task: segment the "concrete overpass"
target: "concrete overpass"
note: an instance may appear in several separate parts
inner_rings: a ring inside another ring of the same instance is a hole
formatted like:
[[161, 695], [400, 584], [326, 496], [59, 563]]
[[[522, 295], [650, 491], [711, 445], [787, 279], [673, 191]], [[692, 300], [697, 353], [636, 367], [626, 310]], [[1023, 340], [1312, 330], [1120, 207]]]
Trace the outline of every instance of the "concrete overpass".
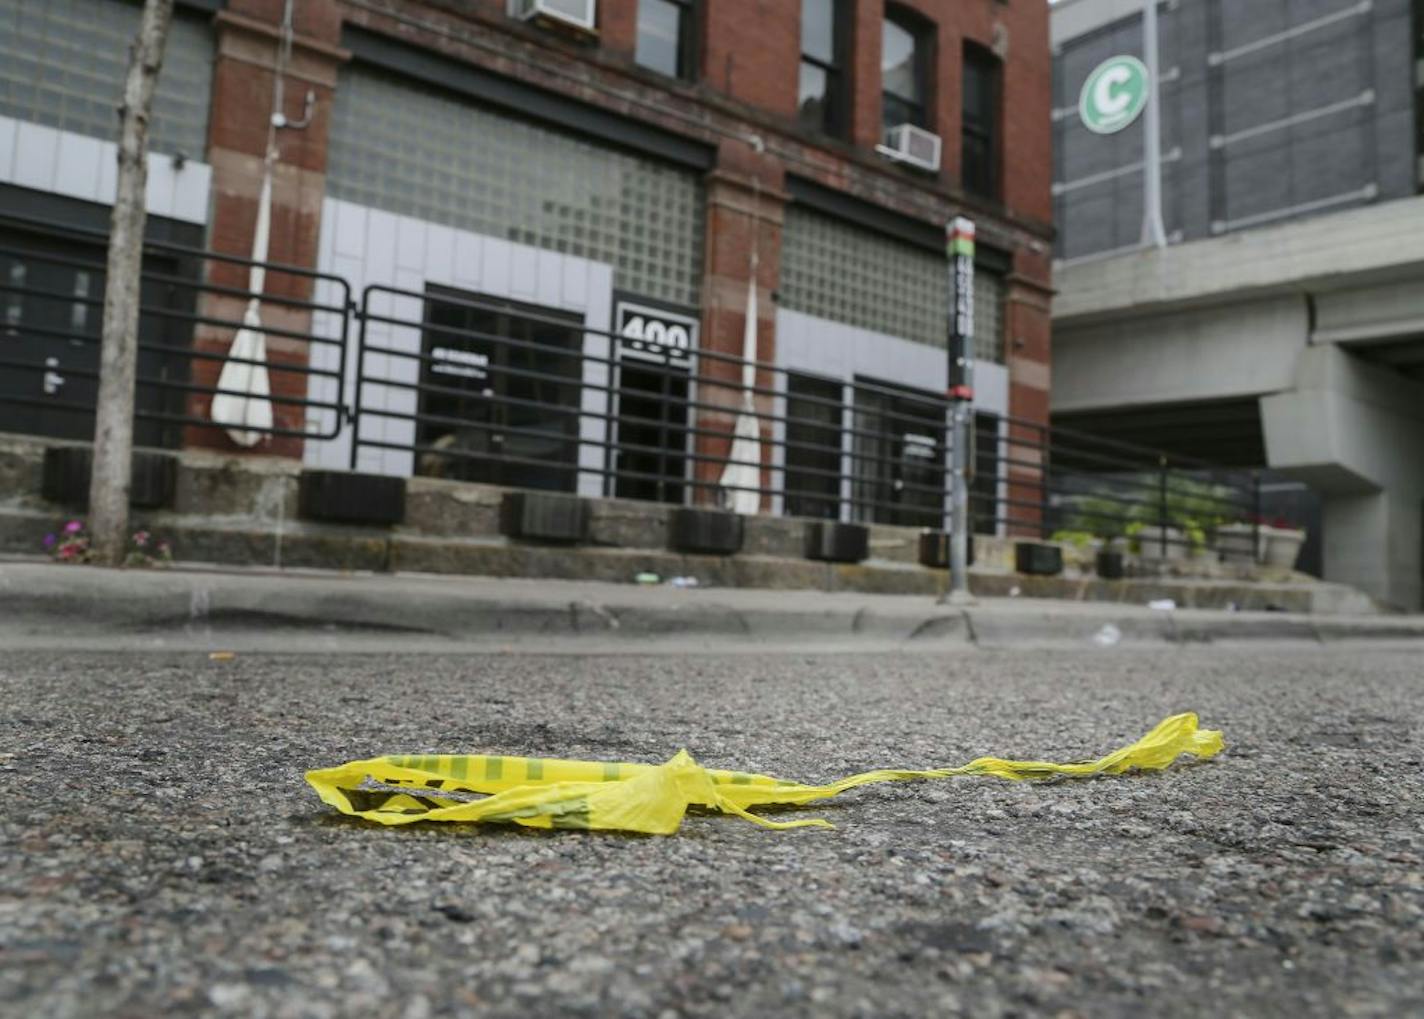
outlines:
[[1424, 202], [1423, 195], [1168, 247], [1060, 263], [1055, 276], [1053, 419], [1242, 465], [1268, 466], [1313, 485], [1324, 498], [1324, 577], [1354, 585], [1388, 603], [1415, 610], [1424, 607]]

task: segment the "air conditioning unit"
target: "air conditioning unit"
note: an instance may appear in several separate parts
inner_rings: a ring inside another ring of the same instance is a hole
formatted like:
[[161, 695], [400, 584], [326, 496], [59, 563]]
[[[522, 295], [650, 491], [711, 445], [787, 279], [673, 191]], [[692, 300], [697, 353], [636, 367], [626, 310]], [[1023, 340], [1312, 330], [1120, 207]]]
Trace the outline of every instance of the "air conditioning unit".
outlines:
[[902, 124], [886, 129], [885, 144], [876, 147], [879, 153], [893, 160], [906, 163], [931, 172], [936, 172], [940, 169], [942, 141], [938, 135], [911, 124]]
[[575, 28], [592, 33], [596, 27], [596, 0], [510, 0], [509, 15], [522, 20], [538, 20]]

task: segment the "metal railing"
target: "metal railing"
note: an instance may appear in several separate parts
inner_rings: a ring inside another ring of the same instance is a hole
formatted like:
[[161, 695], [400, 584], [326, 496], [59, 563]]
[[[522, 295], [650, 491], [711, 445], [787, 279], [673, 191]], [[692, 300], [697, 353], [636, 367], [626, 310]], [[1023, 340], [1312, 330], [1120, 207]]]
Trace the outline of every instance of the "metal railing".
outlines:
[[[186, 441], [211, 444], [203, 433], [221, 429], [207, 414], [216, 393], [250, 394], [218, 387], [224, 363], [262, 364], [268, 374], [273, 424], [252, 430], [277, 438], [333, 439], [345, 422], [344, 378], [349, 332], [350, 288], [343, 279], [291, 266], [268, 263], [264, 294], [256, 295], [247, 288], [252, 260], [150, 239], [144, 244], [135, 404], [135, 442], [140, 445], [175, 448]], [[107, 235], [6, 214], [0, 220], [0, 366], [0, 431], [20, 431], [66, 438], [91, 439], [97, 390]], [[230, 347], [251, 297], [259, 296], [267, 357], [260, 362], [231, 354]], [[340, 322], [335, 337], [318, 335], [310, 326], [314, 314], [332, 315]], [[323, 302], [312, 297], [319, 283], [336, 297]], [[308, 427], [317, 420], [328, 423], [326, 428]]]
[[[756, 361], [751, 386], [743, 386], [743, 359], [711, 350], [662, 347], [590, 328], [575, 316], [462, 294], [371, 286], [362, 293], [352, 400], [352, 468], [695, 505], [727, 505], [746, 492], [767, 513], [948, 529], [949, 402], [941, 395], [866, 378], [842, 381]], [[1259, 521], [1259, 482], [1252, 472], [1226, 471], [1148, 449], [1006, 415], [978, 414], [972, 441], [971, 511], [976, 532], [1121, 540], [1148, 555], [1215, 546], [1225, 524]], [[753, 447], [735, 439], [739, 430], [757, 436]]]
[[[349, 440], [351, 468], [702, 506], [745, 504], [765, 513], [948, 530], [949, 404], [945, 396], [868, 377], [845, 379], [758, 362], [749, 365], [733, 354], [625, 337], [588, 327], [581, 316], [443, 290], [368, 286], [356, 306], [345, 279], [270, 263], [261, 304], [274, 421], [264, 432], [287, 453], [298, 453], [304, 441]], [[1260, 484], [1255, 472], [1227, 470], [1135, 445], [1003, 414], [978, 413], [970, 439], [971, 515], [976, 533], [1110, 540], [1165, 558], [1179, 550], [1219, 547], [1249, 553], [1259, 548]], [[105, 236], [4, 214], [0, 236], [0, 429], [79, 439], [92, 438], [102, 304]], [[249, 300], [249, 259], [154, 241], [144, 247], [135, 442], [146, 446], [224, 445], [207, 411], [232, 346]]]

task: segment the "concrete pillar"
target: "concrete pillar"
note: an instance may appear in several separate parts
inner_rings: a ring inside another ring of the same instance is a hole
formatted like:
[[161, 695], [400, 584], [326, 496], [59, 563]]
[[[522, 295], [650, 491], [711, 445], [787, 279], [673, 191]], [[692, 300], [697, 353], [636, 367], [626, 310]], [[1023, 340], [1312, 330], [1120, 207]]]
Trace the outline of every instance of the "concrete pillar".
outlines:
[[[216, 19], [217, 38], [207, 158], [213, 169], [210, 251], [246, 258], [251, 255], [268, 136], [283, 0], [232, 0]], [[338, 68], [350, 55], [339, 48], [341, 16], [336, 0], [304, 0], [296, 6], [294, 46], [285, 78], [285, 115], [294, 122], [303, 119], [308, 90], [316, 96], [308, 127], [278, 131], [279, 157], [275, 168], [269, 261], [308, 268], [316, 267], [320, 215], [324, 189], [328, 132]], [[303, 398], [308, 390], [305, 374], [279, 370], [282, 365], [306, 366], [309, 352], [306, 341], [267, 335], [267, 350], [273, 395]], [[219, 428], [189, 427], [184, 444], [254, 454], [301, 457], [301, 437], [267, 437], [250, 449], [235, 446]], [[311, 312], [269, 301], [261, 308], [264, 325], [306, 334], [311, 328]], [[310, 279], [269, 271], [264, 292], [269, 297], [309, 301], [314, 291]], [[200, 299], [200, 315], [228, 322], [240, 322], [246, 298], [207, 293]], [[203, 324], [195, 330], [194, 349], [204, 353], [225, 355], [236, 328]], [[206, 265], [208, 284], [242, 290], [249, 284], [247, 267], [214, 260]], [[305, 417], [302, 406], [278, 403], [273, 405], [276, 427], [302, 431]], [[192, 382], [206, 386], [215, 384], [223, 362], [216, 358], [193, 361]], [[210, 397], [194, 393], [187, 404], [190, 415], [207, 418]]]
[[[778, 283], [784, 205], [788, 201], [781, 164], [741, 141], [725, 140], [719, 148], [718, 164], [707, 179], [706, 247], [704, 261], [701, 349], [742, 358], [748, 289], [754, 240], [759, 267], [757, 275], [758, 362], [771, 363], [775, 361], [775, 307], [772, 295]], [[709, 504], [716, 500], [714, 486], [720, 478], [742, 396], [740, 365], [701, 357], [698, 362], [696, 400], [717, 406], [700, 409], [695, 416], [698, 427], [716, 434], [699, 434], [694, 445], [699, 458], [693, 470], [697, 481], [707, 483], [694, 489], [693, 502]], [[770, 447], [763, 446], [762, 487], [770, 487], [772, 457]], [[774, 373], [763, 369], [757, 376], [757, 388], [770, 390], [775, 384]], [[773, 396], [758, 395], [755, 403], [761, 415], [773, 413]], [[763, 440], [772, 439], [771, 421], [761, 420]], [[770, 498], [763, 496], [763, 509], [770, 507]]]
[[1308, 347], [1298, 360], [1294, 389], [1260, 398], [1268, 464], [1315, 487], [1324, 497], [1324, 573], [1327, 580], [1354, 585], [1387, 604], [1415, 611], [1424, 604], [1424, 387], [1380, 366], [1370, 364], [1332, 344]]

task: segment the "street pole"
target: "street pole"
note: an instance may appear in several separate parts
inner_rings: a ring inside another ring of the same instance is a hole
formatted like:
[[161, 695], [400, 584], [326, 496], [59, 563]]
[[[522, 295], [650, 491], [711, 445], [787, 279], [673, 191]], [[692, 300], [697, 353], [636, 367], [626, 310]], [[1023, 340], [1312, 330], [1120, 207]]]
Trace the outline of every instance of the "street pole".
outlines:
[[146, 218], [147, 142], [152, 103], [175, 0], [147, 0], [132, 48], [121, 108], [116, 191], [108, 246], [93, 457], [89, 502], [91, 547], [99, 564], [121, 565], [126, 547], [131, 469], [143, 240]]
[[970, 526], [968, 491], [968, 468], [969, 426], [973, 397], [974, 339], [974, 270], [975, 226], [967, 217], [956, 217], [946, 225], [947, 254], [949, 266], [948, 395], [950, 403], [951, 483], [951, 520], [949, 540], [950, 586], [944, 600], [951, 604], [969, 604], [973, 601], [968, 584], [968, 537]]
[[1144, 0], [1143, 23], [1144, 64], [1146, 68], [1146, 101], [1144, 127], [1144, 200], [1142, 244], [1165, 248], [1167, 243], [1162, 216], [1160, 110], [1158, 91], [1159, 77], [1159, 56], [1157, 10], [1157, 0]]

